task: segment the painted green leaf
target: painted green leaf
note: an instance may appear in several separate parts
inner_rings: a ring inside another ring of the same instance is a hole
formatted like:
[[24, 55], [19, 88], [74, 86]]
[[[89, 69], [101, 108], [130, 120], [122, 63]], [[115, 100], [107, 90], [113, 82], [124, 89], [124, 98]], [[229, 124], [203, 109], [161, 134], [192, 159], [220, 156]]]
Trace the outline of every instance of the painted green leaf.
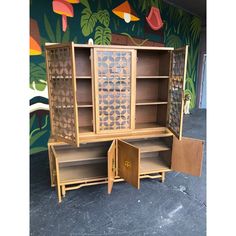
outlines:
[[97, 12], [97, 17], [98, 21], [106, 27], [108, 27], [110, 23], [110, 16], [108, 11], [106, 10], [101, 10]]
[[30, 148], [30, 155], [35, 154], [39, 152], [46, 151], [48, 149], [47, 146], [43, 147], [44, 146], [38, 146], [40, 147], [36, 147]]
[[56, 42], [55, 36], [52, 29], [47, 17], [45, 13], [44, 15], [44, 21], [45, 29], [47, 33], [48, 37], [49, 38], [51, 42]]
[[63, 43], [68, 42], [69, 42], [70, 36], [70, 30], [68, 25], [66, 32], [63, 34], [62, 41]]
[[191, 28], [190, 26], [191, 32], [191, 34], [194, 41], [198, 40], [200, 36], [201, 28], [201, 21], [199, 17], [194, 16], [191, 22]]
[[88, 0], [80, 0], [80, 3], [90, 10], [90, 6], [88, 2]]
[[36, 118], [36, 114], [34, 114], [30, 119], [30, 132], [32, 130], [33, 126], [34, 123]]
[[41, 36], [40, 37], [41, 46], [44, 48], [46, 42], [47, 44], [48, 41], [49, 40]]
[[90, 35], [93, 31], [95, 25], [97, 21], [97, 18], [95, 13], [92, 13], [90, 9], [86, 8], [84, 10], [83, 8], [81, 19], [81, 26], [83, 35], [86, 36]]
[[30, 145], [32, 145], [42, 136], [46, 133], [47, 133], [47, 130], [43, 130], [45, 131], [40, 131], [34, 135], [30, 138]]
[[36, 89], [40, 91], [43, 91], [45, 88], [47, 84], [46, 81], [46, 76], [45, 63], [38, 64], [32, 63], [30, 63], [30, 88], [32, 89]]
[[61, 27], [59, 19], [58, 18], [56, 25], [56, 42], [61, 42]]
[[166, 40], [167, 47], [168, 46], [172, 46], [170, 47], [178, 48], [182, 46], [183, 44], [179, 36], [173, 34], [169, 36]]
[[74, 43], [77, 43], [77, 36], [75, 36], [73, 40]]
[[181, 24], [180, 30], [180, 34], [185, 38], [186, 44], [190, 44], [186, 42], [188, 41], [190, 42], [189, 38], [190, 36], [190, 28], [192, 19], [191, 15], [187, 13], [184, 10], [182, 13], [181, 21], [179, 21], [180, 26]]
[[100, 26], [98, 26], [96, 27], [95, 38], [95, 44], [100, 45], [109, 45], [111, 41], [111, 30], [108, 28], [104, 28]]
[[[46, 81], [45, 83], [41, 82], [42, 83], [35, 83], [34, 86], [36, 90], [40, 91], [44, 91], [46, 87], [47, 83], [46, 85]], [[32, 85], [31, 84], [31, 86], [32, 86]]]

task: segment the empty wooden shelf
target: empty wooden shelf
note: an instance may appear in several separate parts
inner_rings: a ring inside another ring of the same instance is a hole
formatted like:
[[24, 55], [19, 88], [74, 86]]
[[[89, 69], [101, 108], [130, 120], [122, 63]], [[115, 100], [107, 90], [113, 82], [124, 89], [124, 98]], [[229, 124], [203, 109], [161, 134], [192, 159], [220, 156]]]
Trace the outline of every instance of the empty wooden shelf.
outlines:
[[197, 176], [201, 175], [203, 141], [182, 137], [184, 90], [187, 62], [188, 46], [178, 49], [167, 47], [110, 46], [88, 45], [70, 43], [58, 44], [48, 44], [46, 48], [47, 81], [48, 85], [51, 135], [48, 143], [51, 185], [57, 187], [59, 203], [61, 200], [61, 196], [65, 196], [66, 191], [97, 184], [108, 184], [108, 193], [111, 193], [114, 182], [125, 181], [140, 189], [140, 179], [147, 178], [159, 178], [164, 181], [166, 171], [178, 171]]
[[156, 152], [170, 150], [170, 145], [169, 145], [163, 141], [165, 139], [161, 138], [163, 139], [143, 139], [139, 140], [131, 141], [129, 143], [139, 148], [140, 148], [140, 152], [143, 153], [152, 152]]
[[75, 165], [63, 167], [59, 167], [60, 169], [60, 183], [65, 184], [73, 184], [78, 183], [85, 180], [100, 179], [106, 179], [107, 175], [107, 167], [106, 163], [95, 163], [95, 164]]
[[148, 157], [141, 159], [140, 168], [140, 174], [144, 174], [149, 173], [147, 174], [154, 173], [170, 171], [170, 164], [164, 158], [153, 155], [153, 156]]

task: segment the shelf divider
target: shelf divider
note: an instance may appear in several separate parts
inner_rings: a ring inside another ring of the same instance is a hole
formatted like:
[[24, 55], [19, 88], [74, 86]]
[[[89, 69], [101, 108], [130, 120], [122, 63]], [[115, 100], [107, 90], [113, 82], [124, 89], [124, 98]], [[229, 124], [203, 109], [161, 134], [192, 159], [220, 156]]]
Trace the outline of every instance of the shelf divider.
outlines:
[[85, 75], [84, 76], [82, 75], [80, 76], [76, 76], [76, 79], [91, 79], [92, 77], [93, 76]]
[[146, 105], [164, 105], [169, 103], [166, 101], [158, 101], [147, 99], [145, 100], [137, 100], [136, 103], [137, 106]]
[[137, 75], [136, 78], [139, 79], [166, 79], [170, 77], [168, 76], [160, 76], [156, 75], [152, 76], [148, 75], [147, 76], [143, 75]]

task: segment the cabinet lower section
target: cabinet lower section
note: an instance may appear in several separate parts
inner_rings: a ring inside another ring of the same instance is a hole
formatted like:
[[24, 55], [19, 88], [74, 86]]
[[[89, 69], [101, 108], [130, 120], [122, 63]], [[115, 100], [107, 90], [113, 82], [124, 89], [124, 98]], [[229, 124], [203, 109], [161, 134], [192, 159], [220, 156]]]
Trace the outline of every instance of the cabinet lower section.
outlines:
[[[134, 139], [124, 139], [126, 140], [116, 139], [111, 141], [88, 143], [81, 144], [79, 148], [66, 144], [51, 142], [48, 143], [49, 149], [49, 160], [50, 166], [51, 186], [57, 186], [59, 203], [65, 195], [66, 191], [78, 189], [82, 187], [100, 184], [107, 184], [109, 195], [112, 191], [112, 187], [115, 182], [125, 181], [130, 184], [139, 189], [140, 187], [140, 180], [144, 178], [159, 179], [163, 182], [165, 178], [165, 172], [172, 171], [176, 161], [175, 138], [172, 136], [167, 137], [163, 137]], [[188, 147], [193, 146], [198, 151], [198, 156], [188, 157], [188, 161], [185, 161], [183, 166], [186, 171], [190, 170], [188, 167], [188, 162], [191, 164], [192, 159], [196, 164], [201, 163], [201, 157], [199, 154], [202, 150], [199, 149], [199, 139], [197, 145], [193, 145], [197, 140], [193, 140], [191, 143], [187, 142]], [[178, 149], [182, 149], [181, 158], [184, 158], [184, 149], [178, 144]], [[180, 167], [180, 162], [177, 166]], [[196, 169], [194, 173], [196, 174]]]

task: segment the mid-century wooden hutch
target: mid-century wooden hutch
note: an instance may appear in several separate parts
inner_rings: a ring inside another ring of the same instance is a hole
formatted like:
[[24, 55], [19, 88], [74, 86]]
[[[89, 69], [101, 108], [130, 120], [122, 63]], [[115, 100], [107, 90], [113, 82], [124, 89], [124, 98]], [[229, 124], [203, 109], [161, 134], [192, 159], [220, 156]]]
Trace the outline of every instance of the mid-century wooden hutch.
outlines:
[[183, 103], [187, 60], [188, 46], [178, 49], [167, 47], [105, 46], [68, 43], [69, 44], [46, 44], [46, 57], [51, 129], [51, 137], [48, 144], [51, 182], [51, 186], [57, 186], [59, 203], [67, 190], [77, 189], [83, 186], [108, 183], [108, 193], [111, 193], [114, 182], [125, 181], [139, 189], [141, 178], [159, 178], [164, 182], [165, 172], [173, 170], [197, 176], [201, 175], [203, 141], [182, 137]]

